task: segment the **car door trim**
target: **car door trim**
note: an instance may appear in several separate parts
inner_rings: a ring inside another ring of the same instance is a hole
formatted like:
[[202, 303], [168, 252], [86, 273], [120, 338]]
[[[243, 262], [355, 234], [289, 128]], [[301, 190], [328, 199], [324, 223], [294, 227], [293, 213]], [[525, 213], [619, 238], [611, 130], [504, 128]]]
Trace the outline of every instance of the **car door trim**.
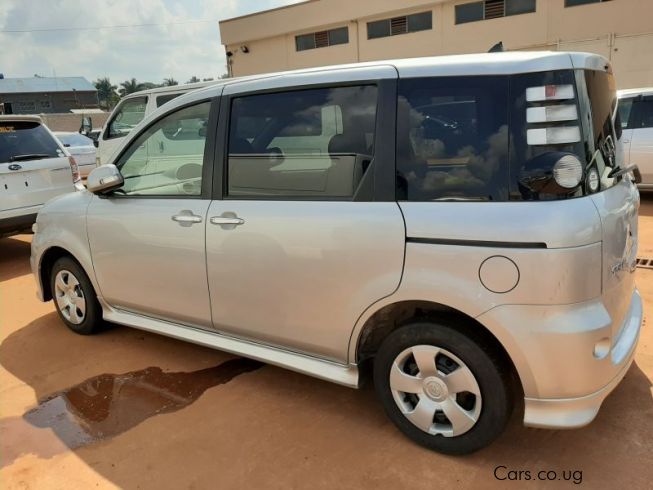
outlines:
[[142, 330], [163, 335], [185, 341], [253, 359], [352, 388], [359, 388], [359, 371], [356, 365], [339, 363], [303, 354], [202, 329], [153, 318], [111, 307], [105, 301], [101, 300], [105, 320]]

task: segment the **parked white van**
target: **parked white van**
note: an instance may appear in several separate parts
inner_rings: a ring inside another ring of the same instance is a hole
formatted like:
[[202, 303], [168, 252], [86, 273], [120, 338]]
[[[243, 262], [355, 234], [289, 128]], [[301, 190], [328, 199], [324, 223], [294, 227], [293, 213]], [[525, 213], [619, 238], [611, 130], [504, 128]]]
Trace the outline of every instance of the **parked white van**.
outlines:
[[634, 164], [638, 166], [642, 177], [642, 182], [638, 185], [641, 190], [653, 190], [653, 87], [623, 90], [618, 92], [620, 125], [623, 132], [621, 140], [624, 156], [624, 161], [626, 165]]
[[[114, 109], [105, 124], [97, 140], [97, 148], [96, 160], [98, 166], [108, 162], [109, 158], [131, 130], [140, 123], [142, 119], [166, 103], [187, 92], [216, 83], [212, 81], [150, 89], [137, 92], [125, 96]], [[153, 147], [154, 152], [158, 149]]]

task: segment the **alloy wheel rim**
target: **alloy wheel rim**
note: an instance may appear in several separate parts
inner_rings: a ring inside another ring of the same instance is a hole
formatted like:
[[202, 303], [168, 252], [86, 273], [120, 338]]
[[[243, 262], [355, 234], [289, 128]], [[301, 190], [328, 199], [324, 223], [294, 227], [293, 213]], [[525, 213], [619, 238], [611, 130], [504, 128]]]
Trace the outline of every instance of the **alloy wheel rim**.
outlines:
[[69, 270], [61, 270], [56, 274], [54, 283], [55, 295], [55, 299], [59, 310], [66, 320], [74, 324], [79, 324], [84, 321], [86, 313], [86, 302], [84, 294], [78, 279]]
[[396, 357], [391, 367], [389, 384], [394, 401], [404, 416], [414, 425], [427, 434], [449, 437], [460, 436], [474, 427], [480, 417], [482, 405], [482, 398], [478, 383], [472, 372], [462, 360], [448, 350], [431, 345], [417, 345], [404, 350]]

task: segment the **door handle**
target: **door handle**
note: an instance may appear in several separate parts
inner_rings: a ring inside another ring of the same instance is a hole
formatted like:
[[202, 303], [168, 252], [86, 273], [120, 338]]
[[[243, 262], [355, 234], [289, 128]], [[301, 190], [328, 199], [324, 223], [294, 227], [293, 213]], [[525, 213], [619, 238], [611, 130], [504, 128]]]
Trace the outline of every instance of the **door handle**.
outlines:
[[630, 143], [630, 140], [628, 139], [623, 139], [622, 142], [623, 143], [625, 144]]
[[178, 222], [182, 226], [188, 227], [195, 223], [202, 223], [202, 217], [197, 215], [193, 215], [192, 211], [187, 210], [183, 210], [178, 214], [171, 217], [172, 220]]
[[220, 216], [210, 217], [210, 223], [218, 225], [241, 225], [245, 223], [244, 219], [236, 217]]

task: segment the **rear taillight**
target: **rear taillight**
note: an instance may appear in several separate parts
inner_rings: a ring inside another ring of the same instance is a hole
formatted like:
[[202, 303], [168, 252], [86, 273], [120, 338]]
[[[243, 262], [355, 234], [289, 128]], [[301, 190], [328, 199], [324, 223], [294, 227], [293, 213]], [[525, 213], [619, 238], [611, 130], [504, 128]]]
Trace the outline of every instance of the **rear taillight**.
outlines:
[[75, 157], [69, 156], [68, 158], [70, 165], [72, 173], [73, 181], [73, 183], [77, 183], [81, 181], [81, 176], [79, 171], [78, 166], [74, 158]]
[[[578, 124], [578, 113], [576, 105], [573, 100], [575, 96], [573, 84], [564, 85], [549, 85], [526, 88], [526, 101], [532, 105], [526, 108], [526, 123], [531, 124], [539, 124], [539, 127], [527, 129], [527, 144], [532, 145], [555, 145], [576, 143], [581, 140], [580, 128]], [[562, 104], [545, 104], [552, 101], [572, 101]], [[574, 121], [577, 125], [562, 125], [560, 124]]]

